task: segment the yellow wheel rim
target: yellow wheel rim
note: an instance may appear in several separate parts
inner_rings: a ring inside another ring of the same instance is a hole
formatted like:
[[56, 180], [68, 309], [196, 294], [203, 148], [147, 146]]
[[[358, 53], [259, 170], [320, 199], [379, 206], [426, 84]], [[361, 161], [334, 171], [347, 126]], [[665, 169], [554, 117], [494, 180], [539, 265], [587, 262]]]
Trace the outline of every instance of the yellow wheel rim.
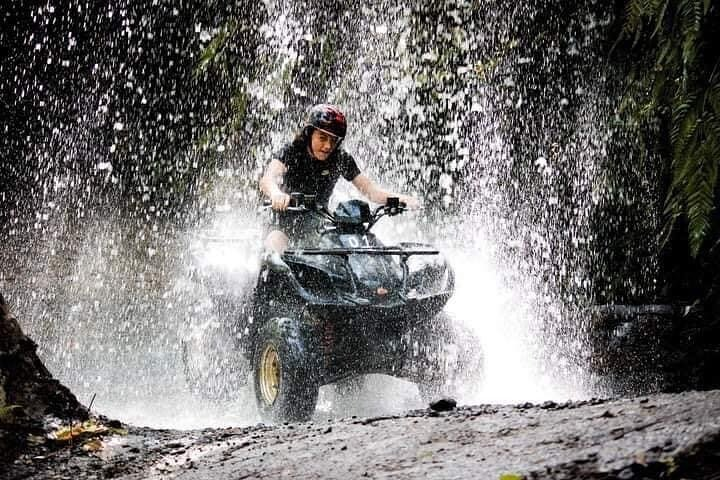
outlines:
[[281, 368], [279, 356], [276, 349], [273, 345], [267, 345], [265, 348], [261, 357], [259, 369], [260, 371], [260, 390], [262, 398], [266, 404], [271, 405], [276, 401], [279, 392]]

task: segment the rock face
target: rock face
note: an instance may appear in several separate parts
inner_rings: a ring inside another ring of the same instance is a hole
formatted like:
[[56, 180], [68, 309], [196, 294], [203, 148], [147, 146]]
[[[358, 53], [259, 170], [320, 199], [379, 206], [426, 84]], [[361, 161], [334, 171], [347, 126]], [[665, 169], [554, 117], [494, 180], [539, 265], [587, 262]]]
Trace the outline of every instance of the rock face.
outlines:
[[44, 480], [52, 478], [88, 478], [121, 480], [170, 479], [178, 480], [253, 479], [389, 479], [418, 480], [437, 479], [612, 480], [625, 479], [648, 480], [717, 479], [720, 465], [720, 391], [657, 395], [609, 401], [593, 400], [560, 403], [548, 401], [541, 404], [460, 406], [446, 412], [416, 410], [404, 414], [269, 426], [262, 425], [194, 431], [154, 430], [130, 427], [127, 434], [104, 443], [102, 452], [85, 452], [79, 442], [48, 454], [31, 449], [20, 456], [3, 477], [0, 463], [0, 477], [4, 480]]
[[83, 420], [88, 418], [88, 412], [69, 390], [53, 378], [36, 354], [37, 345], [24, 334], [0, 293], [0, 459], [12, 456], [14, 451], [22, 447], [28, 434], [39, 431], [46, 415], [62, 419]]
[[591, 347], [589, 370], [596, 373], [607, 382], [610, 390], [621, 396], [648, 394], [660, 391], [667, 392], [679, 392], [689, 390], [720, 389], [720, 371], [717, 367], [720, 356], [720, 281], [705, 300], [692, 307], [661, 305], [626, 306], [620, 305], [604, 306], [589, 312]]

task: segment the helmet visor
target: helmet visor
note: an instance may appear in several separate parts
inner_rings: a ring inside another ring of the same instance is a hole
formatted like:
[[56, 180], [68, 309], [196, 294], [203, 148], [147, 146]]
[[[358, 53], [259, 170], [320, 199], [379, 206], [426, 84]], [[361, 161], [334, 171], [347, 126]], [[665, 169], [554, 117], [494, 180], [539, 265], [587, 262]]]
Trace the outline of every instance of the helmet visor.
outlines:
[[316, 127], [312, 127], [314, 128], [318, 131], [323, 133], [329, 136], [332, 141], [336, 144], [340, 142], [344, 137], [338, 135], [328, 130], [322, 128]]

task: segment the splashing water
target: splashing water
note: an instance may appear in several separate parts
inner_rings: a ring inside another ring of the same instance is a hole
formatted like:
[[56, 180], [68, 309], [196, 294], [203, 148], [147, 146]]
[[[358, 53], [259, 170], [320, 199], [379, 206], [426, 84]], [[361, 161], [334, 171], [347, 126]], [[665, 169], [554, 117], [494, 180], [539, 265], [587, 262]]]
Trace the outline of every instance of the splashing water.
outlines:
[[[236, 266], [244, 280], [252, 278], [260, 244], [260, 218], [254, 208], [257, 195], [253, 181], [278, 147], [289, 139], [305, 105], [325, 101], [339, 103], [350, 117], [350, 134], [344, 145], [368, 175], [386, 186], [427, 198], [427, 212], [378, 225], [377, 232], [384, 241], [429, 241], [443, 249], [456, 270], [456, 292], [446, 310], [479, 335], [486, 372], [478, 390], [459, 399], [464, 403], [579, 399], [597, 393], [581, 366], [566, 360], [584, 348], [580, 338], [560, 335], [568, 306], [582, 308], [592, 280], [585, 258], [594, 241], [590, 215], [603, 193], [603, 165], [611, 132], [603, 129], [613, 109], [613, 97], [603, 76], [576, 75], [555, 85], [540, 83], [520, 88], [520, 76], [533, 66], [551, 76], [553, 60], [572, 66], [579, 64], [579, 50], [595, 57], [600, 27], [609, 21], [581, 10], [568, 25], [565, 43], [550, 38], [534, 58], [516, 49], [512, 20], [539, 13], [531, 7], [489, 8], [485, 20], [462, 21], [472, 5], [455, 1], [425, 43], [419, 42], [423, 13], [390, 1], [342, 11], [331, 28], [345, 32], [348, 44], [322, 67], [333, 73], [315, 82], [302, 67], [307, 61], [323, 62], [327, 38], [315, 17], [292, 2], [264, 2], [268, 14], [258, 29], [263, 38], [257, 51], [259, 67], [244, 85], [247, 105], [254, 107], [237, 136], [212, 143], [217, 161], [211, 183], [199, 187], [206, 205], [222, 204], [232, 215], [205, 210], [220, 235], [245, 238], [233, 264], [226, 248], [218, 259]], [[33, 154], [46, 166], [38, 172], [47, 177], [37, 227], [28, 233], [34, 244], [12, 250], [18, 278], [0, 277], [0, 287], [9, 289], [28, 333], [39, 343], [41, 354], [54, 374], [86, 402], [95, 393], [97, 411], [136, 424], [181, 428], [246, 424], [258, 421], [252, 397], [247, 391], [232, 403], [212, 404], [191, 394], [183, 376], [180, 341], [189, 316], [205, 307], [207, 294], [188, 284], [187, 270], [196, 229], [166, 227], [159, 219], [163, 200], [155, 187], [140, 188], [134, 217], [116, 213], [112, 195], [93, 203], [90, 184], [122, 185], [118, 154], [131, 128], [122, 116], [107, 114], [111, 96], [108, 85], [81, 100], [77, 124], [52, 134], [48, 145], [39, 143]], [[323, 387], [317, 416], [370, 415], [420, 407], [415, 387], [409, 383], [371, 375], [361, 390], [347, 396]], [[96, 160], [87, 187], [73, 166], [84, 154]], [[440, 71], [446, 90], [421, 79], [430, 66]], [[207, 152], [182, 154], [188, 171], [199, 166]], [[457, 47], [463, 56], [461, 62], [443, 57], [443, 40]], [[342, 180], [334, 199], [360, 194]], [[114, 138], [89, 138], [110, 120]], [[118, 83], [124, 67], [113, 65], [108, 74]], [[212, 35], [203, 26], [195, 28], [204, 45]], [[253, 137], [263, 137], [264, 144], [252, 144]], [[519, 148], [517, 136], [529, 135]], [[432, 151], [421, 149], [433, 138]], [[141, 100], [148, 97], [133, 84]], [[442, 105], [439, 113], [428, 104]]]

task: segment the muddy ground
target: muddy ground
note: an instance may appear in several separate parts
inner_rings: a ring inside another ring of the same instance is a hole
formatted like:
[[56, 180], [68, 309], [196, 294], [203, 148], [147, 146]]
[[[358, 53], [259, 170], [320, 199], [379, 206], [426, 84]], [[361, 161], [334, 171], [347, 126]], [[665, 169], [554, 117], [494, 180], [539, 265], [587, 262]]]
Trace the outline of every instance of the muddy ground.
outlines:
[[128, 434], [104, 435], [98, 451], [88, 452], [83, 440], [57, 447], [49, 443], [34, 446], [9, 465], [0, 465], [0, 478], [11, 480], [26, 479], [257, 479], [295, 478], [508, 479], [611, 479], [671, 478], [720, 479], [720, 391], [657, 395], [623, 400], [507, 406], [489, 405], [462, 407], [446, 412], [419, 409], [402, 416], [339, 419], [325, 422], [191, 431], [156, 430], [128, 427]]

